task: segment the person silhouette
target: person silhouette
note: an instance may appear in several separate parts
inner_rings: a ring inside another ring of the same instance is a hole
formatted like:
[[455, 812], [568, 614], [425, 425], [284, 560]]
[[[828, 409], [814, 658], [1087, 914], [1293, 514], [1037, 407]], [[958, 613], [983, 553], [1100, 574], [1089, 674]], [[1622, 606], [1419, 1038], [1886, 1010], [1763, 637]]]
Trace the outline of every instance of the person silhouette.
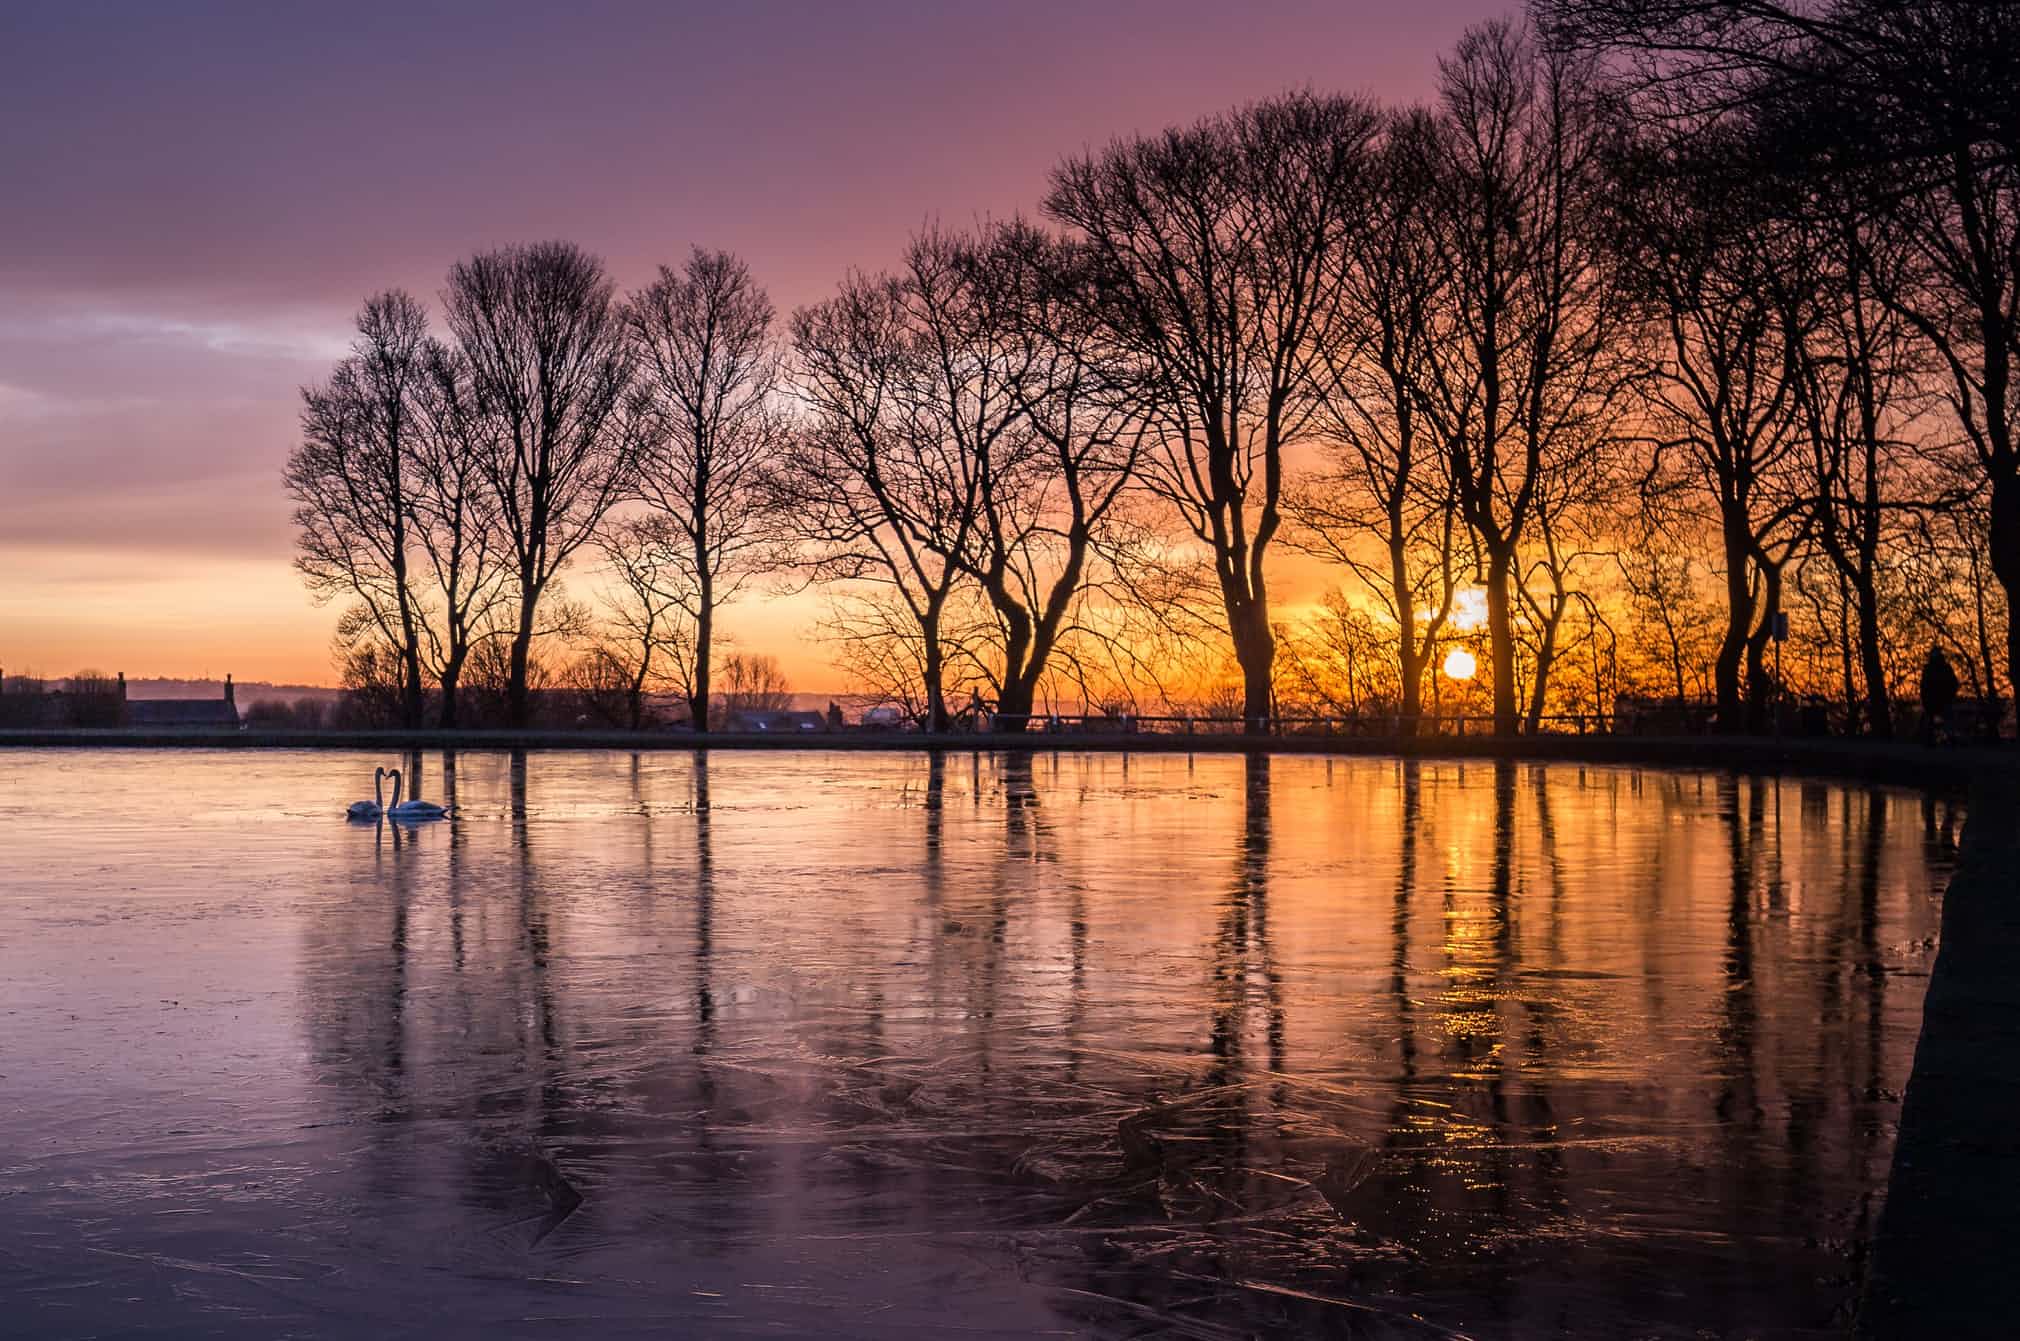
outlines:
[[1939, 722], [1947, 735], [1950, 716], [1958, 696], [1959, 681], [1947, 657], [1940, 646], [1933, 645], [1921, 671], [1921, 736], [1925, 744], [1936, 743]]

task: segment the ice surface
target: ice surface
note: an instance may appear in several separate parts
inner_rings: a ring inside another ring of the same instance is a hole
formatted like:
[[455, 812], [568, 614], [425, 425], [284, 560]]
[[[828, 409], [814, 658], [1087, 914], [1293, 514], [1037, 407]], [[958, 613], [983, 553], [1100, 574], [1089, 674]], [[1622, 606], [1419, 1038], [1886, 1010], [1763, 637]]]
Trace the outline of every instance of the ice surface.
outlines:
[[[1909, 794], [1624, 769], [1185, 756], [430, 754], [418, 761], [323, 752], [0, 752], [0, 1332], [8, 1336], [1234, 1336], [1827, 1335], [1844, 1327], [1882, 1198], [1958, 816]], [[345, 823], [376, 765], [402, 763], [457, 817], [414, 829]]]

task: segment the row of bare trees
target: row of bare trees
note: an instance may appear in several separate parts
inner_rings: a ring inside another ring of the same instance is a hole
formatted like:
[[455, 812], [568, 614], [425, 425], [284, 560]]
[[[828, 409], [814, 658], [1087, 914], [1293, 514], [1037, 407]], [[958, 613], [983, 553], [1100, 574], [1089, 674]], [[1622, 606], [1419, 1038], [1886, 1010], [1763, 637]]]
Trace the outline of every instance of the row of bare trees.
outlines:
[[[1433, 703], [1482, 701], [1504, 733], [1636, 695], [1712, 699], [1726, 729], [1759, 728], [1789, 682], [1840, 701], [1850, 722], [1885, 735], [1923, 649], [1945, 646], [1985, 698], [2020, 667], [2020, 465], [2012, 435], [2020, 309], [2020, 188], [2004, 86], [2020, 23], [2002, 6], [1840, 0], [1801, 6], [1680, 0], [1554, 0], [1534, 29], [1503, 21], [1472, 29], [1442, 62], [1435, 103], [1397, 112], [1349, 97], [1297, 92], [1067, 158], [1054, 170], [1039, 220], [922, 231], [888, 272], [860, 273], [784, 321], [734, 256], [702, 252], [621, 299], [595, 259], [564, 243], [487, 252], [451, 269], [438, 340], [418, 302], [392, 292], [365, 305], [355, 353], [304, 398], [303, 441], [289, 465], [306, 580], [345, 605], [345, 653], [396, 667], [402, 719], [418, 724], [431, 694], [454, 726], [460, 677], [480, 650], [505, 664], [510, 721], [527, 722], [537, 646], [552, 637], [587, 646], [577, 672], [622, 690], [636, 725], [649, 694], [676, 691], [705, 727], [727, 604], [811, 583], [827, 591], [835, 659], [867, 691], [944, 730], [964, 688], [1014, 727], [1058, 700], [1215, 703], [1255, 724], [1291, 706], [1419, 717]], [[1441, 656], [1479, 639], [1487, 656], [1478, 683], [1440, 675]], [[599, 602], [562, 591], [570, 565], [604, 574]], [[1285, 563], [1324, 597], [1284, 608]]]
[[[1871, 731], [1891, 732], [1889, 641], [1902, 633], [1950, 645], [1984, 696], [2020, 679], [2020, 621], [1988, 615], [1993, 577], [2009, 612], [2020, 595], [2020, 463], [2013, 432], [2020, 401], [2020, 161], [2012, 86], [2020, 61], [2020, 10], [1962, 0], [1842, 0], [1789, 4], [1736, 0], [1545, 0], [1538, 16], [1554, 43], [1603, 63], [1637, 132], [1631, 166], [1617, 191], [1628, 219], [1627, 252], [1669, 344], [1659, 368], [1653, 477], [1666, 504], [1693, 481], [1714, 497], [1729, 611], [1717, 658], [1720, 711], [1735, 716], [1742, 661], [1748, 685], [1762, 683], [1769, 631], [1789, 583], [1839, 589], [1817, 609], [1837, 608], [1845, 697]], [[2003, 624], [2003, 656], [1991, 647]]]
[[737, 593], [758, 544], [757, 471], [780, 443], [771, 307], [739, 261], [697, 251], [681, 273], [663, 268], [653, 284], [620, 302], [600, 263], [572, 244], [549, 243], [482, 253], [452, 267], [442, 301], [448, 339], [432, 337], [422, 305], [397, 290], [370, 299], [359, 316], [356, 346], [325, 384], [304, 391], [303, 436], [286, 469], [299, 533], [298, 567], [314, 593], [348, 602], [338, 635], [346, 657], [397, 663], [402, 723], [420, 725], [428, 682], [437, 691], [441, 726], [458, 726], [461, 679], [480, 648], [503, 646], [508, 722], [528, 724], [536, 642], [589, 629], [594, 615], [560, 593], [559, 576], [586, 550], [606, 556], [624, 594], [611, 613], [641, 650], [630, 670], [639, 689], [670, 660], [705, 726], [714, 613]]

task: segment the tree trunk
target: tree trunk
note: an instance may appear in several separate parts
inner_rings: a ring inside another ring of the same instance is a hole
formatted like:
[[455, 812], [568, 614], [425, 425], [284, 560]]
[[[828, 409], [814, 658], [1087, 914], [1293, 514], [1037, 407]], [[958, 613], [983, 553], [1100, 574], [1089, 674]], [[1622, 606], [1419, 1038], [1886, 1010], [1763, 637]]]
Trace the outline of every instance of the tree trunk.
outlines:
[[[1526, 732], [1533, 735], [1540, 732], [1542, 719], [1545, 710], [1561, 621], [1568, 603], [1561, 575], [1553, 573], [1553, 587], [1550, 612], [1538, 644], [1530, 701], [1525, 723]], [[1595, 701], [1600, 690], [1596, 676], [1594, 682]]]
[[508, 721], [513, 728], [523, 729], [531, 724], [531, 702], [528, 682], [535, 606], [529, 601], [522, 604], [519, 622], [511, 645], [508, 686]]
[[1231, 611], [1230, 627], [1237, 660], [1243, 673], [1244, 691], [1244, 731], [1249, 734], [1266, 734], [1272, 712], [1272, 676], [1275, 646], [1273, 632], [1269, 626], [1266, 603], [1251, 598], [1237, 612]]
[[1859, 561], [1853, 579], [1858, 592], [1858, 634], [1866, 688], [1866, 706], [1870, 730], [1877, 738], [1888, 739], [1893, 735], [1890, 699], [1880, 647], [1880, 617], [1875, 573], [1882, 526], [1882, 500], [1880, 484], [1880, 447], [1876, 399], [1869, 375], [1860, 378], [1861, 429], [1865, 456], [1863, 508], [1863, 528], [1859, 533]]
[[390, 486], [397, 499], [390, 542], [392, 546], [392, 574], [395, 585], [401, 634], [400, 656], [402, 677], [401, 694], [402, 727], [412, 730], [423, 726], [425, 699], [420, 658], [421, 629], [409, 583], [407, 556], [407, 504], [401, 484], [398, 463], [402, 456], [397, 403], [391, 428], [394, 462]]
[[401, 669], [401, 725], [409, 730], [421, 728], [425, 702], [420, 657], [420, 630], [408, 584], [404, 533], [396, 531], [393, 541], [395, 551], [391, 567], [397, 595], [397, 610], [400, 629], [400, 644], [397, 650]]
[[1047, 599], [1034, 609], [1028, 608], [1010, 583], [1007, 563], [998, 563], [975, 573], [1004, 627], [1003, 673], [993, 727], [1013, 734], [1027, 731], [1038, 687], [1057, 642], [1059, 629], [1069, 610], [1071, 594], [1077, 590], [1089, 543], [1089, 525], [1081, 513], [1076, 495], [1074, 519], [1066, 529], [1067, 557]]
[[1682, 709], [1687, 697], [1687, 688], [1681, 644], [1674, 621], [1664, 607], [1663, 617], [1669, 648], [1674, 693], [1678, 707]]
[[927, 708], [927, 731], [937, 734], [944, 733], [950, 728], [943, 690], [944, 658], [937, 633], [937, 619], [934, 626], [924, 629], [925, 644], [922, 668]]
[[1000, 691], [996, 719], [996, 728], [1007, 733], [1021, 733], [1026, 731], [1035, 700], [1035, 676], [1029, 666], [1021, 673], [1013, 676], [1006, 675]]
[[2007, 680], [2009, 687], [2009, 702], [2020, 701], [2020, 475], [2009, 466], [2007, 470], [1993, 472], [1988, 543], [1992, 568], [2006, 597], [2007, 621]]
[[439, 724], [442, 729], [453, 730], [459, 727], [458, 719], [460, 676], [468, 649], [459, 649], [453, 653], [443, 669], [440, 678], [441, 702]]
[[1756, 734], [1766, 733], [1772, 726], [1771, 711], [1779, 712], [1786, 690], [1777, 680], [1771, 683], [1767, 665], [1768, 649], [1774, 641], [1774, 627], [1780, 608], [1780, 567], [1762, 563], [1763, 595], [1759, 624], [1746, 640], [1747, 690], [1747, 729]]
[[405, 598], [402, 599], [405, 643], [401, 650], [403, 682], [402, 691], [402, 725], [409, 729], [418, 729], [422, 726], [425, 701], [419, 650], [419, 632]]
[[1421, 703], [1421, 678], [1428, 651], [1422, 654], [1418, 651], [1414, 594], [1409, 578], [1400, 501], [1392, 496], [1389, 509], [1389, 545], [1391, 593], [1399, 627], [1398, 662], [1401, 691], [1399, 733], [1406, 735], [1417, 735]]
[[1425, 658], [1418, 657], [1412, 645], [1415, 635], [1406, 628], [1404, 635], [1405, 644], [1400, 657], [1402, 678], [1401, 687], [1399, 733], [1406, 736], [1419, 734], [1421, 712], [1421, 687]]
[[996, 718], [1001, 730], [1023, 731], [1034, 698], [1037, 677], [1042, 671], [1043, 661], [1034, 652], [1031, 617], [1021, 604], [1011, 598], [999, 575], [987, 583], [990, 596], [1005, 624], [1004, 674], [998, 696]]
[[1726, 623], [1714, 667], [1717, 726], [1722, 733], [1739, 734], [1746, 728], [1742, 688], [1742, 668], [1755, 600], [1748, 577], [1750, 558], [1743, 539], [1728, 524], [1724, 539], [1727, 602]]
[[696, 626], [693, 671], [689, 696], [691, 728], [700, 733], [709, 729], [712, 664], [712, 596], [708, 583], [704, 580]]
[[1857, 597], [1857, 632], [1862, 674], [1865, 681], [1865, 709], [1871, 734], [1879, 739], [1890, 739], [1893, 734], [1890, 699], [1881, 648], [1881, 635], [1877, 595], [1871, 575], [1867, 573], [1854, 580]]
[[650, 671], [650, 646], [640, 657], [638, 668], [627, 688], [626, 694], [629, 729], [635, 732], [643, 730], [645, 687]]
[[1513, 554], [1505, 548], [1494, 548], [1489, 551], [1487, 587], [1493, 703], [1494, 728], [1496, 735], [1509, 736], [1516, 734], [1519, 712], [1516, 695], [1512, 596], [1509, 585]]
[[1847, 735], [1856, 735], [1860, 733], [1861, 714], [1865, 705], [1864, 695], [1853, 669], [1857, 653], [1857, 636], [1851, 631], [1848, 619], [1841, 608], [1840, 615], [1840, 634], [1841, 676], [1844, 689], [1844, 709]]

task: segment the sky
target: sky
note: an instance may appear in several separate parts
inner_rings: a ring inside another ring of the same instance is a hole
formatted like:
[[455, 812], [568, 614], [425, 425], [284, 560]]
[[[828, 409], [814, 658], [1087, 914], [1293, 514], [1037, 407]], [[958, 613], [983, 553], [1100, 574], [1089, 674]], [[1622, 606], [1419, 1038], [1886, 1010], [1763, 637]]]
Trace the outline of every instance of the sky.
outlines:
[[[956, 225], [1034, 208], [1060, 156], [1301, 85], [1407, 103], [1430, 94], [1438, 57], [1469, 24], [1515, 9], [1489, 0], [1076, 0], [699, 4], [608, 0], [297, 4], [6, 0], [0, 11], [0, 363], [0, 669], [62, 675], [85, 666], [130, 673], [330, 684], [335, 608], [314, 606], [291, 569], [292, 526], [279, 472], [295, 441], [300, 387], [320, 380], [348, 345], [355, 308], [372, 291], [402, 285], [432, 303], [453, 260], [507, 242], [568, 237], [604, 257], [620, 287], [635, 287], [697, 245], [740, 252], [784, 312], [825, 295], [847, 271], [890, 265], [910, 232], [932, 219]], [[725, 626], [745, 649], [780, 655], [796, 688], [840, 688], [810, 636], [818, 606], [805, 596], [772, 608], [730, 610]]]

